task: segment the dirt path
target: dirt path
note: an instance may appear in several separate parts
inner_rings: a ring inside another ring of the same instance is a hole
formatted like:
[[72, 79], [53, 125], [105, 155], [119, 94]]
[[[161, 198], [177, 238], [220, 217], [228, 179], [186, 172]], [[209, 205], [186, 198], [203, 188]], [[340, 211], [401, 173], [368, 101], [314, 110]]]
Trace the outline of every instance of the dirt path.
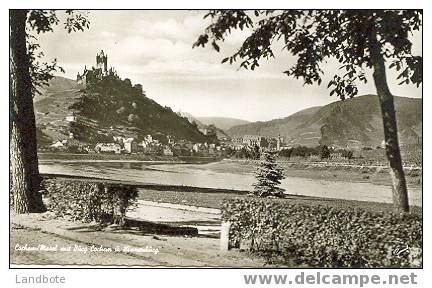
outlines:
[[76, 245], [83, 247], [84, 243], [68, 240], [53, 234], [46, 233], [36, 230], [25, 228], [13, 228], [11, 232], [11, 242], [10, 251], [11, 259], [13, 264], [18, 264], [57, 265], [129, 265], [140, 266], [144, 265], [149, 266], [162, 264], [150, 259], [138, 258], [131, 255], [120, 253], [104, 253], [103, 257], [95, 253], [62, 252], [18, 251], [15, 250], [16, 244], [20, 245], [37, 246], [41, 244], [63, 247], [69, 246], [73, 247]]
[[[140, 266], [165, 267], [263, 267], [265, 263], [263, 259], [252, 257], [245, 252], [233, 251], [224, 252], [220, 251], [220, 239], [208, 235], [186, 236], [178, 236], [158, 235], [144, 231], [134, 230], [118, 230], [108, 227], [102, 228], [97, 225], [71, 222], [59, 219], [54, 219], [48, 214], [11, 215], [12, 226], [11, 235], [11, 264], [65, 265], [136, 265]], [[21, 247], [39, 247], [39, 245], [53, 246], [57, 245], [57, 252], [47, 251], [20, 251], [16, 250], [17, 243]], [[75, 245], [88, 249], [88, 252], [76, 251], [64, 252], [58, 250], [62, 247], [75, 247]], [[111, 249], [111, 252], [89, 251], [92, 245], [99, 248]], [[116, 248], [122, 252], [114, 252]]]
[[[166, 203], [157, 203], [155, 202], [138, 200], [138, 207], [133, 211], [127, 213], [127, 216], [137, 219], [140, 219], [157, 223], [172, 224], [178, 226], [184, 226], [197, 228], [200, 235], [210, 236], [215, 238], [219, 238], [221, 221], [220, 211], [216, 212], [217, 209], [204, 208], [187, 206], [188, 205], [178, 205]], [[190, 208], [205, 210], [215, 210], [210, 213], [202, 211], [191, 211]]]

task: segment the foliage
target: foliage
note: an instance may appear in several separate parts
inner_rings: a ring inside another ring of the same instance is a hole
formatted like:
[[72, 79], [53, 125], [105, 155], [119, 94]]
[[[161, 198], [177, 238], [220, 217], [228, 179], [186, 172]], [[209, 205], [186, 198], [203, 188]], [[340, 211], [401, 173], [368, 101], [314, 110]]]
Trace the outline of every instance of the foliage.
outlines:
[[312, 156], [319, 156], [320, 154], [320, 150], [319, 146], [315, 147], [311, 147], [303, 146], [299, 146], [293, 147], [286, 149], [281, 150], [279, 153], [280, 156], [289, 157], [287, 158], [296, 157], [300, 157], [304, 158]]
[[336, 154], [340, 154], [341, 157], [348, 159], [354, 158], [354, 154], [353, 151], [346, 149], [334, 149], [325, 145], [320, 145], [315, 147], [299, 146], [281, 150], [278, 153], [279, 156], [288, 158], [295, 157], [309, 158], [312, 159], [312, 157], [318, 157], [322, 160], [323, 159], [329, 159], [332, 155]]
[[[61, 70], [55, 61], [50, 64], [38, 62], [44, 54], [38, 51], [39, 46], [33, 33], [38, 34], [53, 31], [53, 26], [59, 23], [54, 10], [17, 10], [11, 9], [9, 13], [10, 37], [10, 69], [10, 111], [11, 119], [10, 123], [11, 131], [11, 172], [12, 176], [11, 187], [15, 199], [12, 207], [16, 213], [41, 212], [45, 210], [39, 190], [40, 186], [40, 177], [37, 162], [37, 149], [36, 128], [32, 96], [38, 93], [38, 87], [46, 85], [51, 78], [54, 71]], [[68, 32], [83, 30], [89, 25], [86, 17], [75, 13], [71, 10], [66, 10], [67, 16], [65, 26]]]
[[[163, 107], [143, 95], [142, 86], [133, 85], [129, 79], [121, 79], [117, 74], [110, 74], [101, 78], [92, 79], [82, 91], [83, 93], [80, 98], [67, 108], [74, 111], [79, 116], [97, 121], [99, 128], [110, 128], [111, 126], [115, 129], [129, 130], [125, 135], [134, 128], [135, 134], [135, 138], [141, 138], [150, 133], [156, 139], [161, 140], [162, 145], [167, 143], [167, 134], [176, 139], [186, 139], [195, 142], [211, 142], [211, 139], [200, 133], [196, 126], [191, 125], [188, 120], [180, 117], [169, 108]], [[95, 143], [96, 135], [88, 135], [82, 134], [81, 141]], [[85, 129], [91, 130], [92, 127], [85, 125]]]
[[257, 181], [254, 185], [254, 189], [252, 194], [259, 197], [266, 197], [273, 196], [280, 197], [283, 195], [284, 189], [277, 187], [285, 177], [283, 173], [283, 169], [276, 164], [276, 156], [277, 152], [269, 150], [264, 150], [261, 157], [261, 160], [258, 165], [255, 175]]
[[135, 204], [138, 193], [136, 188], [132, 186], [69, 180], [53, 179], [44, 179], [43, 184], [47, 192], [48, 203], [47, 208], [60, 217], [69, 217], [75, 221], [92, 222], [90, 221], [115, 223], [123, 224], [126, 210], [132, 208]]
[[204, 16], [213, 20], [192, 47], [204, 46], [210, 43], [216, 51], [220, 51], [219, 42], [223, 41], [235, 29], [252, 31], [238, 50], [231, 56], [223, 59], [222, 63], [226, 62], [232, 64], [239, 61], [242, 68], [254, 70], [262, 59], [275, 58], [274, 47], [275, 43], [281, 43], [285, 51], [292, 55], [297, 56], [297, 61], [293, 66], [288, 68], [284, 73], [295, 78], [302, 78], [305, 84], [321, 83], [323, 71], [321, 65], [332, 58], [336, 59], [340, 64], [341, 75], [336, 74], [327, 86], [333, 88], [329, 95], [337, 94], [341, 99], [355, 96], [358, 91], [356, 82], [367, 82], [364, 71], [368, 68], [372, 68], [371, 53], [371, 46], [379, 47], [381, 53], [391, 64], [388, 68], [398, 71], [400, 84], [407, 84], [412, 83], [418, 86], [422, 83], [422, 57], [411, 55], [412, 44], [409, 38], [412, 33], [419, 30], [422, 24], [422, 12], [418, 10], [257, 10], [253, 11], [231, 10], [212, 10]]
[[278, 155], [282, 157], [290, 158], [292, 154], [293, 149], [291, 148], [287, 148], [289, 149], [283, 149], [278, 152]]
[[347, 159], [352, 159], [353, 157], [353, 152], [351, 150], [341, 149], [337, 151], [340, 151], [342, 157], [346, 158]]
[[253, 15], [249, 15], [247, 11], [235, 10], [212, 10], [204, 16], [214, 20], [207, 28], [204, 34], [200, 36], [193, 46], [205, 46], [209, 41], [216, 51], [220, 50], [218, 43], [235, 29], [250, 29], [251, 33], [236, 52], [231, 56], [223, 59], [221, 63], [241, 61], [240, 67], [253, 70], [258, 67], [260, 60], [275, 57], [272, 46], [276, 43], [281, 44], [288, 54], [297, 58], [297, 62], [283, 72], [288, 76], [303, 79], [304, 84], [321, 84], [323, 71], [322, 64], [334, 58], [340, 65], [340, 74], [334, 75], [327, 88], [333, 87], [329, 95], [336, 94], [341, 100], [358, 95], [357, 82], [368, 82], [364, 71], [372, 68], [374, 81], [380, 103], [383, 118], [387, 157], [393, 174], [398, 180], [393, 182], [394, 206], [399, 211], [409, 212], [408, 195], [399, 146], [393, 96], [389, 90], [386, 79], [386, 63], [392, 62], [387, 69], [395, 69], [400, 74], [397, 78], [401, 84], [414, 84], [420, 86], [423, 79], [422, 65], [423, 61], [422, 56], [412, 55], [412, 43], [409, 38], [415, 31], [420, 31], [422, 24], [422, 10], [255, 10]]
[[[58, 72], [64, 73], [64, 69], [58, 65], [56, 58], [50, 63], [39, 61], [43, 58], [44, 54], [40, 49], [40, 45], [38, 44], [36, 35], [42, 33], [52, 32], [54, 26], [58, 25], [60, 21], [55, 10], [30, 10], [28, 13], [27, 23], [29, 32], [27, 35], [27, 46], [30, 63], [30, 73], [32, 81], [32, 88], [33, 96], [40, 93], [40, 88], [47, 85], [49, 80], [53, 78], [53, 73]], [[68, 33], [79, 31], [83, 31], [89, 28], [90, 23], [85, 12], [79, 12], [71, 10], [66, 10], [65, 12], [67, 16], [65, 21], [63, 24]]]
[[417, 144], [404, 145], [402, 148], [402, 152], [404, 157], [404, 160], [405, 164], [410, 165], [415, 165], [421, 167], [423, 163], [423, 148], [421, 143], [417, 143]]
[[319, 145], [321, 146], [318, 146], [320, 158], [322, 159], [326, 159], [330, 158], [331, 152], [331, 151], [328, 146], [324, 145]]
[[241, 149], [235, 151], [231, 150], [227, 151], [227, 155], [234, 155], [236, 159], [237, 158], [244, 159], [242, 158], [249, 159], [259, 159], [261, 154], [260, 151], [259, 147], [256, 145], [251, 146], [253, 147], [241, 147]]
[[[293, 204], [277, 199], [258, 199], [254, 198], [244, 199], [237, 198], [222, 203], [222, 220], [231, 222], [230, 241], [230, 246], [238, 246], [240, 242], [251, 242], [251, 250], [264, 255], [270, 260], [274, 260], [273, 256], [277, 254], [279, 262], [290, 263], [294, 260], [295, 264], [320, 267], [422, 267], [422, 216], [417, 214], [398, 214], [379, 212], [370, 212], [359, 209], [339, 208], [315, 205]], [[410, 249], [396, 254], [407, 247]]]

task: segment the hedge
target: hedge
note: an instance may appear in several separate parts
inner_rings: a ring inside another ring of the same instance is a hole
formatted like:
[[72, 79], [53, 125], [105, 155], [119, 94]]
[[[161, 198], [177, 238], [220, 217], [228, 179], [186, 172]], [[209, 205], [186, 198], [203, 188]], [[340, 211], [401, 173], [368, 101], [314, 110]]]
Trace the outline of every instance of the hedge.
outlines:
[[230, 247], [239, 247], [240, 243], [249, 242], [249, 249], [267, 257], [269, 261], [288, 263], [313, 267], [422, 267], [422, 216], [415, 214], [396, 214], [389, 212], [375, 212], [365, 211], [358, 208], [352, 209], [316, 205], [294, 204], [282, 199], [237, 198], [224, 201], [222, 205], [222, 221], [231, 222], [229, 238]]
[[111, 223], [117, 223], [123, 226], [126, 210], [134, 207], [136, 203], [137, 194], [137, 189], [133, 186], [92, 182], [88, 182], [76, 180], [62, 180], [53, 178], [43, 180], [43, 185], [46, 191], [45, 195], [48, 201], [46, 201], [48, 210], [54, 212], [57, 216], [69, 218], [76, 221], [89, 222], [94, 221], [102, 223], [106, 222]]

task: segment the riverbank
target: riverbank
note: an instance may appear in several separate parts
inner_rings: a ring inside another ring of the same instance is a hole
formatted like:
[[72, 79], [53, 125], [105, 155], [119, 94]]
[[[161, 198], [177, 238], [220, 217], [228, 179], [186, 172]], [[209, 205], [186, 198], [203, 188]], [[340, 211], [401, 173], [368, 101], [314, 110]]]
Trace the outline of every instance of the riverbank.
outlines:
[[[392, 180], [387, 167], [355, 165], [349, 165], [338, 163], [329, 163], [325, 164], [321, 163], [304, 161], [294, 162], [279, 160], [278, 163], [284, 170], [286, 177], [298, 177], [315, 180], [341, 181], [346, 182], [369, 183], [377, 185], [390, 185]], [[256, 166], [256, 160], [238, 160], [231, 159], [218, 162], [214, 165], [210, 163], [212, 169], [216, 171], [238, 173], [253, 173]], [[418, 188], [422, 187], [422, 171], [419, 169], [406, 169], [405, 174], [408, 187], [413, 188]]]
[[52, 161], [62, 163], [71, 163], [80, 162], [84, 163], [91, 162], [127, 162], [150, 163], [161, 164], [165, 163], [170, 164], [194, 163], [198, 164], [203, 163], [208, 163], [221, 160], [219, 159], [221, 158], [213, 157], [179, 156], [161, 156], [155, 155], [133, 154], [115, 154], [93, 153], [86, 154], [66, 153], [53, 153], [39, 152], [38, 155], [39, 160], [43, 162]]
[[[212, 171], [226, 173], [238, 173], [242, 174], [253, 173], [256, 167], [256, 160], [225, 159], [209, 157], [187, 157], [165, 156], [157, 156], [138, 154], [95, 154], [47, 153], [39, 153], [39, 163], [44, 164], [54, 163], [73, 164], [79, 163], [88, 164], [102, 164], [106, 163], [113, 164], [119, 164], [142, 165], [173, 164], [189, 164], [207, 164], [207, 166], [202, 166], [203, 171]], [[340, 163], [327, 163], [327, 164], [304, 161], [294, 162], [280, 160], [279, 163], [284, 170], [286, 177], [297, 177], [314, 180], [321, 180], [343, 182], [369, 183], [377, 185], [390, 185], [391, 178], [387, 167], [355, 165], [343, 165]], [[406, 179], [408, 187], [417, 189], [422, 187], [422, 170], [418, 168], [405, 170]]]
[[[167, 203], [209, 208], [220, 209], [221, 201], [237, 198], [249, 197], [249, 191], [243, 190], [239, 190], [211, 188], [204, 188], [179, 185], [169, 185], [147, 184], [138, 183], [130, 181], [120, 181], [95, 178], [80, 177], [63, 175], [62, 176], [54, 175], [45, 175], [45, 177], [54, 177], [64, 179], [72, 179], [84, 181], [91, 181], [132, 185], [138, 188], [139, 193], [138, 198], [139, 200], [156, 202], [161, 203]], [[319, 197], [296, 195], [289, 195], [289, 193], [283, 201], [308, 205], [322, 205], [334, 207], [355, 209], [357, 208], [369, 211], [393, 211], [393, 205], [389, 203], [349, 200]], [[411, 206], [412, 213], [422, 214], [422, 207], [418, 206]]]

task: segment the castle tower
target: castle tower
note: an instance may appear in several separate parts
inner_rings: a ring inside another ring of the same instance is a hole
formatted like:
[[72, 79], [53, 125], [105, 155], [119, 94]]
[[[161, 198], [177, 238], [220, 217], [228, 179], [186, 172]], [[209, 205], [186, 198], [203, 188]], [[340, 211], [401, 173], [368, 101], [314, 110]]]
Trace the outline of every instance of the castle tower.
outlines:
[[107, 56], [102, 49], [96, 56], [96, 68], [101, 70], [104, 74], [106, 74], [108, 73]]

